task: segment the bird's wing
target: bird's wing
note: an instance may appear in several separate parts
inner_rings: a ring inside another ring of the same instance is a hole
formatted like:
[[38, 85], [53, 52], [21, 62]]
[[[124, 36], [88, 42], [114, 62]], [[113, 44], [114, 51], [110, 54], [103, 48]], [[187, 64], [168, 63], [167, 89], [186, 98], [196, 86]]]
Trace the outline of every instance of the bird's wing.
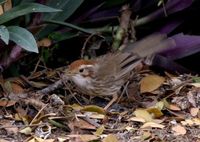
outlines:
[[125, 53], [119, 53], [111, 54], [100, 57], [96, 59], [99, 64], [100, 64], [99, 68], [97, 72], [97, 79], [110, 80], [116, 81], [122, 79], [127, 76], [127, 74], [131, 72], [138, 64], [141, 60], [138, 56], [132, 53], [127, 53], [127, 52]]

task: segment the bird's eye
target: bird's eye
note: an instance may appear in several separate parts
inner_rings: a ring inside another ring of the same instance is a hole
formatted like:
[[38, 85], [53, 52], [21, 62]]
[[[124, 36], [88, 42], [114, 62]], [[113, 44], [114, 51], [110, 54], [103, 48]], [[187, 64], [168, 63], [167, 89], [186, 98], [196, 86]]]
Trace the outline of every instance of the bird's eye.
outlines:
[[85, 70], [82, 68], [78, 71], [81, 73]]

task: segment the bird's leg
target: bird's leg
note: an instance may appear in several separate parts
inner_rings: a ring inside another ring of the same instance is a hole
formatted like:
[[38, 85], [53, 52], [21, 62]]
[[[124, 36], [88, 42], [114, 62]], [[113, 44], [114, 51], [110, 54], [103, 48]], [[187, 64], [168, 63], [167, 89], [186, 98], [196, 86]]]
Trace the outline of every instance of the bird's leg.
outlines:
[[106, 110], [115, 102], [117, 101], [118, 97], [118, 95], [116, 94], [114, 95], [113, 95], [111, 100], [110, 101], [104, 108]]

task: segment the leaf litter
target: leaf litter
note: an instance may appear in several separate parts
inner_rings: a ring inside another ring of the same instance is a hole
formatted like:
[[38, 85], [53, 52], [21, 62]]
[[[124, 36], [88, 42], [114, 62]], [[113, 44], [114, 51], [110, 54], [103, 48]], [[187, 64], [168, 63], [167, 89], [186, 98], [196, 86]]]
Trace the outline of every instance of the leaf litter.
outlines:
[[[7, 141], [11, 140], [21, 141], [25, 139], [28, 141], [70, 141], [79, 142], [100, 141], [104, 142], [111, 141], [115, 142], [126, 141], [132, 142], [153, 141], [173, 141], [185, 141], [189, 140], [196, 141], [199, 139], [199, 135], [193, 135], [199, 133], [200, 121], [199, 109], [200, 105], [199, 100], [199, 88], [198, 83], [193, 80], [191, 75], [181, 75], [170, 77], [166, 74], [161, 76], [151, 72], [147, 73], [138, 73], [137, 77], [139, 81], [139, 85], [135, 86], [137, 91], [135, 95], [139, 95], [140, 100], [133, 100], [138, 97], [127, 99], [127, 97], [133, 97], [127, 94], [122, 96], [121, 100], [117, 103], [114, 104], [107, 110], [102, 109], [108, 100], [103, 98], [95, 98], [91, 99], [87, 96], [77, 93], [75, 88], [71, 88], [71, 92], [65, 87], [59, 88], [47, 94], [34, 92], [34, 88], [24, 86], [29, 79], [21, 83], [17, 82], [12, 89], [4, 89], [4, 98], [1, 99], [1, 105], [0, 132], [1, 139]], [[50, 77], [46, 74], [46, 80], [51, 80], [52, 76]], [[33, 81], [38, 82], [38, 78], [34, 78]], [[151, 85], [147, 85], [152, 81], [155, 81]], [[131, 83], [136, 83], [134, 78]], [[79, 99], [80, 105], [75, 99]], [[67, 95], [62, 95], [63, 91]], [[52, 84], [51, 81], [47, 86]], [[53, 78], [57, 78], [55, 75]]]

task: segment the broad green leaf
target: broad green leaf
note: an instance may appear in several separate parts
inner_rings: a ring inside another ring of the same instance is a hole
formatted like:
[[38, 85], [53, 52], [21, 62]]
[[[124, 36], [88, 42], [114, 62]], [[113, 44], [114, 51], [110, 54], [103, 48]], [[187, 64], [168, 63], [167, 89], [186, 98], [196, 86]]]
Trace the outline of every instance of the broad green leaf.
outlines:
[[33, 3], [23, 3], [25, 4], [21, 4], [4, 13], [4, 14], [0, 16], [0, 24], [7, 22], [17, 17], [31, 13], [38, 12], [58, 12], [62, 10], [52, 8], [41, 4]]
[[5, 26], [1, 25], [0, 28], [0, 38], [7, 44], [8, 44], [9, 38], [9, 34], [8, 30]]
[[[84, 1], [85, 0], [49, 0], [46, 4], [51, 7], [58, 8], [58, 9], [62, 9], [64, 11], [57, 13], [45, 13], [43, 19], [44, 20], [51, 20], [62, 21], [62, 22], [69, 18], [80, 6]], [[47, 25], [47, 26], [41, 29], [36, 35], [37, 38], [41, 38], [45, 36], [46, 36], [59, 26], [57, 25]]]
[[10, 39], [11, 40], [15, 42], [15, 43], [23, 48], [28, 51], [38, 53], [38, 49], [37, 44], [34, 37], [33, 36], [29, 31], [23, 28], [16, 26], [9, 26], [11, 27], [7, 27], [8, 31], [9, 31]]

